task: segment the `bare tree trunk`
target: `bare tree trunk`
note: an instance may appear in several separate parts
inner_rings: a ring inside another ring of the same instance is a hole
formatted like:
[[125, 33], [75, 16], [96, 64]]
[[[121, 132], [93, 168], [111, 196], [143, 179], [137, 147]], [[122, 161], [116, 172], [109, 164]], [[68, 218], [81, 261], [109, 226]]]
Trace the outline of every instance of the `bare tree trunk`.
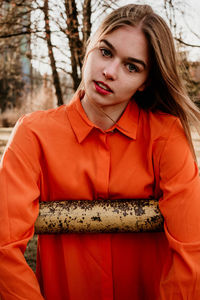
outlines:
[[56, 64], [53, 52], [53, 47], [51, 41], [51, 32], [49, 22], [49, 13], [48, 0], [44, 0], [44, 5], [43, 9], [45, 20], [45, 27], [46, 39], [48, 48], [48, 52], [50, 60], [51, 68], [52, 68], [53, 82], [55, 87], [57, 99], [57, 105], [59, 106], [63, 104], [63, 100], [61, 87], [58, 73], [56, 68]]
[[79, 31], [78, 14], [75, 0], [65, 0], [65, 8], [67, 17], [66, 21], [67, 25], [68, 34], [67, 34], [71, 56], [72, 77], [73, 83], [73, 87], [75, 91], [78, 87], [80, 83], [81, 79], [81, 73], [83, 57], [83, 44], [81, 38], [80, 40]]
[[85, 53], [87, 41], [90, 36], [91, 32], [91, 0], [84, 0], [83, 9], [83, 27], [82, 31], [83, 35], [83, 45], [84, 51]]

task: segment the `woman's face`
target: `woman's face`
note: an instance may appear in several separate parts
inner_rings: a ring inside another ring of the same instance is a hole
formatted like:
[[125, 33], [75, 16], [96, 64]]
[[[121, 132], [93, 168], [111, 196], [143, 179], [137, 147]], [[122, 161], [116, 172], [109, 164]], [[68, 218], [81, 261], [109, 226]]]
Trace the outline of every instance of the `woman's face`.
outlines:
[[123, 110], [136, 91], [142, 91], [145, 87], [149, 72], [149, 63], [148, 44], [144, 34], [138, 27], [124, 26], [102, 37], [99, 42], [96, 48], [93, 49], [89, 54], [85, 63], [83, 74], [83, 79], [85, 91], [84, 101], [86, 102], [90, 101], [99, 106], [107, 112], [114, 109], [119, 109]]

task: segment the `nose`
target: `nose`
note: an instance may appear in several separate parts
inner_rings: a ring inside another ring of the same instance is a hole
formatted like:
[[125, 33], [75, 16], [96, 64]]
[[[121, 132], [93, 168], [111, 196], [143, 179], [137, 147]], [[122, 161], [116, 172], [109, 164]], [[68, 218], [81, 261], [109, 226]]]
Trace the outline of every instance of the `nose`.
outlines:
[[118, 69], [118, 63], [113, 61], [114, 62], [110, 62], [109, 64], [107, 63], [103, 70], [103, 74], [106, 79], [109, 80], [115, 80], [117, 79]]

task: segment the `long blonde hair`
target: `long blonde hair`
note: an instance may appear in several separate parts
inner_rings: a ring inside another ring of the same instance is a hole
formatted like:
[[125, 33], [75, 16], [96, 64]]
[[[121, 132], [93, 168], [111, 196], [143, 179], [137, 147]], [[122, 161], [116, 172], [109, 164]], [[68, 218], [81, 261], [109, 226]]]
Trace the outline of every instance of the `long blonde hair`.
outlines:
[[[119, 8], [110, 13], [104, 20], [94, 35], [89, 40], [86, 52], [85, 59], [86, 60], [89, 53], [95, 47], [102, 36], [112, 32], [121, 26], [128, 25], [135, 27], [139, 27], [145, 35], [149, 45], [150, 56], [151, 60], [151, 69], [149, 77], [149, 83], [144, 92], [136, 92], [134, 99], [140, 108], [147, 110], [165, 112], [178, 117], [180, 120], [193, 153], [195, 155], [194, 149], [191, 136], [190, 125], [193, 125], [199, 131], [200, 112], [196, 106], [187, 94], [178, 71], [178, 64], [173, 37], [171, 32], [167, 24], [160, 16], [155, 13], [149, 5], [142, 5], [130, 4]], [[80, 88], [83, 87], [81, 83]]]

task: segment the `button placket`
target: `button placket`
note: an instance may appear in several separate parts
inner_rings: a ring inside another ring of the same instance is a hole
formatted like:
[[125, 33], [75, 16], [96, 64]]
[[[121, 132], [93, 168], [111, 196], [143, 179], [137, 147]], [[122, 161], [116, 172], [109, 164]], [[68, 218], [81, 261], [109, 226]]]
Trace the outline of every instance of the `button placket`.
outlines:
[[98, 161], [97, 168], [97, 189], [96, 187], [97, 195], [97, 199], [107, 199], [108, 197], [109, 176], [110, 172], [110, 150], [107, 144], [107, 134], [103, 133], [100, 133], [99, 136], [98, 152], [97, 157]]

